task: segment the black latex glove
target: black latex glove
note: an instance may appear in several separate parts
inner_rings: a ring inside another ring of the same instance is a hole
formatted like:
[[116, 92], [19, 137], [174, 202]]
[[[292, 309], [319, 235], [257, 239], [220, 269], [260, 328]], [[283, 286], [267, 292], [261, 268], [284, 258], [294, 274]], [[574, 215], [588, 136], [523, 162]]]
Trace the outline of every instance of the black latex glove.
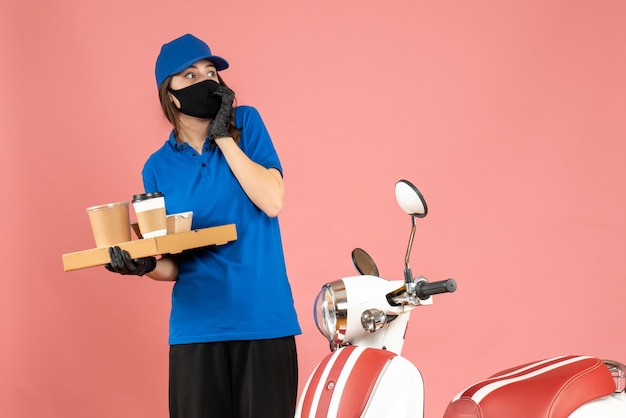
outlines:
[[223, 84], [220, 83], [213, 94], [219, 96], [221, 99], [221, 105], [209, 128], [209, 138], [214, 139], [220, 137], [227, 137], [231, 135], [228, 129], [231, 117], [232, 106], [235, 95], [233, 91]]
[[109, 247], [109, 253], [111, 262], [105, 265], [106, 269], [112, 272], [118, 273], [122, 275], [134, 275], [141, 276], [154, 270], [156, 266], [157, 261], [155, 257], [146, 257], [133, 259], [127, 251], [117, 246]]

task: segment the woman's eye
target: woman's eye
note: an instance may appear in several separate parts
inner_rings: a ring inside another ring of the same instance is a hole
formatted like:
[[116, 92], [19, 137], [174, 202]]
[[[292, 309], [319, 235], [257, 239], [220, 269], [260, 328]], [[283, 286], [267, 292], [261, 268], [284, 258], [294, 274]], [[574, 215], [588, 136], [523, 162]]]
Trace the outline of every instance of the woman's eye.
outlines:
[[189, 79], [195, 78], [195, 74], [191, 73], [187, 73], [183, 76], [186, 78], [190, 78]]
[[216, 72], [214, 71], [210, 71], [207, 73], [207, 77], [216, 77]]

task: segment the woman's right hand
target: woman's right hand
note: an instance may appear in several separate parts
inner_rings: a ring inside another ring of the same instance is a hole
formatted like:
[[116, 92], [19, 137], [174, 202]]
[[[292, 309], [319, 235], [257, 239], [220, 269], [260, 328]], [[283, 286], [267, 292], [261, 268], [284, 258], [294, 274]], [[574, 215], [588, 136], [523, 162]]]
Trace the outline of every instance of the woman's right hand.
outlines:
[[142, 276], [153, 271], [156, 267], [157, 261], [155, 257], [146, 257], [133, 259], [127, 251], [117, 246], [113, 247], [109, 247], [109, 252], [111, 263], [105, 264], [105, 268], [110, 271], [123, 275], [133, 275]]

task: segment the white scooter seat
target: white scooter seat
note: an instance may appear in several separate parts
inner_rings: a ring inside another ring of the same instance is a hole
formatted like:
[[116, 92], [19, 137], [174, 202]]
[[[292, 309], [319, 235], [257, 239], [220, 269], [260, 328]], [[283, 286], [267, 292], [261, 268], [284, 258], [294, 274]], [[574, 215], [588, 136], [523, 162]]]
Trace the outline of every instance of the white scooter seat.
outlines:
[[565, 356], [531, 363], [502, 371], [485, 380], [479, 382], [466, 389], [453, 398], [445, 413], [443, 418], [545, 418], [556, 418], [567, 417], [582, 405], [596, 399], [615, 393], [615, 382], [612, 375], [602, 360], [593, 357], [581, 356]]

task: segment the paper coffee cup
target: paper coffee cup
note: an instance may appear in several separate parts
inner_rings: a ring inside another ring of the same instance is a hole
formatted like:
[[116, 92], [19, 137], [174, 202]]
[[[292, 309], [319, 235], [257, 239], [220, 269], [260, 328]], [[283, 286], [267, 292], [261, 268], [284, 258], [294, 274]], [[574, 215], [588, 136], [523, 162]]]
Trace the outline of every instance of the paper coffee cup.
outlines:
[[167, 226], [165, 206], [165, 200], [163, 194], [159, 192], [139, 194], [133, 196], [133, 206], [136, 216], [138, 225], [143, 238], [151, 238], [159, 236], [166, 235], [167, 231]]
[[120, 243], [126, 242], [131, 240], [129, 214], [129, 202], [118, 202], [101, 205], [93, 206], [86, 209], [89, 217], [92, 230], [95, 241], [98, 248], [104, 248], [114, 246]]

